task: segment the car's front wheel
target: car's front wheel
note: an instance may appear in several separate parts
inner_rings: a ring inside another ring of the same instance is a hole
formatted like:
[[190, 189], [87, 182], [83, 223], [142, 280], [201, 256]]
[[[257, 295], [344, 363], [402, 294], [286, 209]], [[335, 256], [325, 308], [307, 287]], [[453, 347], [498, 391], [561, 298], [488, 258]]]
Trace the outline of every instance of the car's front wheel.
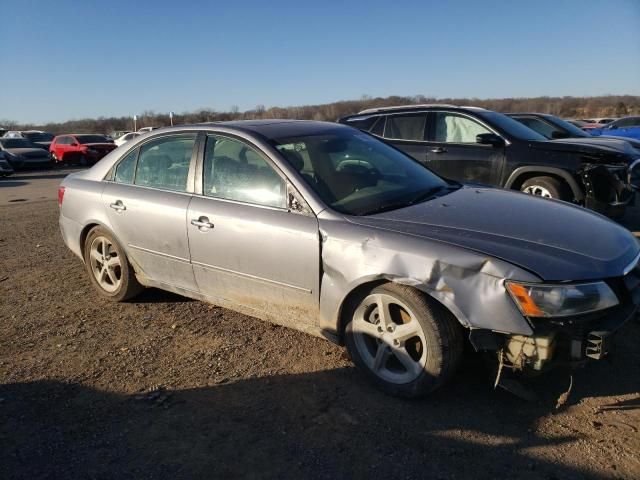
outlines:
[[550, 198], [567, 201], [570, 201], [572, 196], [569, 190], [564, 183], [556, 178], [547, 176], [537, 176], [526, 180], [521, 187], [521, 191], [532, 195], [546, 198]]
[[122, 248], [109, 232], [100, 227], [95, 227], [87, 236], [84, 247], [84, 254], [86, 270], [95, 289], [104, 296], [114, 301], [123, 301], [131, 298], [140, 293], [144, 288], [137, 280], [133, 270]]
[[461, 358], [463, 349], [463, 339], [460, 326], [455, 318], [441, 305], [415, 289], [402, 285], [390, 283], [375, 288], [349, 312], [351, 318], [345, 329], [346, 346], [352, 360], [378, 388], [391, 395], [407, 398], [421, 397], [441, 386], [453, 373]]

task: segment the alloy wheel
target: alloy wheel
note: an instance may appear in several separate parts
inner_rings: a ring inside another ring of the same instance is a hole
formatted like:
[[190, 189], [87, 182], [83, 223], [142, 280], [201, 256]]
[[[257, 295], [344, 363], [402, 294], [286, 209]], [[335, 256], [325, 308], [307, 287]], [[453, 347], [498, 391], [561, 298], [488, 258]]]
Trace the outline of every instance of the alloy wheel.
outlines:
[[409, 307], [391, 295], [380, 293], [374, 293], [365, 298], [355, 312], [352, 322], [355, 344], [358, 352], [370, 370], [383, 380], [396, 384], [410, 383], [418, 377], [424, 370], [427, 357], [425, 335], [421, 325]]
[[103, 236], [97, 236], [92, 242], [90, 248], [90, 262], [91, 270], [98, 284], [107, 292], [114, 292], [119, 288], [122, 281], [122, 268], [120, 256], [109, 239]]
[[546, 198], [553, 198], [553, 197], [548, 189], [542, 186], [538, 185], [530, 185], [521, 190], [525, 193]]

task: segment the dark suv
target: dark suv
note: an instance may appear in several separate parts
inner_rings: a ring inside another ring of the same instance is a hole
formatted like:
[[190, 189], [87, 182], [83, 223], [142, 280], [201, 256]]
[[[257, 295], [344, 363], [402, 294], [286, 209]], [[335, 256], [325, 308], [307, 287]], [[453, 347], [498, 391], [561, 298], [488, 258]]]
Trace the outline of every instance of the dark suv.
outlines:
[[550, 142], [543, 136], [506, 115], [476, 107], [464, 107], [448, 105], [413, 105], [409, 106], [371, 109], [339, 119], [339, 122], [350, 125], [384, 139], [388, 143], [407, 153], [430, 169], [447, 178], [467, 183], [479, 183], [513, 189], [536, 195], [573, 202], [613, 217], [619, 217], [624, 213], [626, 206], [633, 198], [634, 190], [629, 183], [629, 167], [640, 155], [635, 149], [623, 152], [597, 145], [592, 145], [566, 140]]

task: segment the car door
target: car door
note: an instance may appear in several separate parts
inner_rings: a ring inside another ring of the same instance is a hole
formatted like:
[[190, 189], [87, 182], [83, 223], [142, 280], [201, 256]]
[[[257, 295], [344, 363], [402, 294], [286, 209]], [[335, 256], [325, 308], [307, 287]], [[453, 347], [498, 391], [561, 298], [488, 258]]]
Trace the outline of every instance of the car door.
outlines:
[[492, 185], [499, 183], [505, 152], [504, 145], [499, 146], [480, 144], [476, 142], [476, 135], [481, 134], [495, 134], [490, 128], [476, 119], [462, 113], [443, 111], [434, 111], [429, 114], [428, 125], [426, 156], [428, 166], [443, 177], [464, 182], [477, 183]]
[[[421, 163], [426, 165], [426, 154], [425, 133], [427, 114], [426, 112], [419, 112], [415, 113], [407, 113], [387, 115], [386, 123], [384, 126], [384, 135], [385, 141], [408, 154]], [[377, 123], [374, 127], [378, 127]]]
[[280, 322], [292, 321], [313, 324], [317, 323], [319, 307], [319, 275], [320, 251], [318, 221], [311, 212], [295, 212], [288, 208], [288, 182], [267, 155], [255, 146], [237, 138], [217, 134], [207, 136], [202, 163], [201, 175], [195, 186], [202, 195], [195, 195], [188, 209], [188, 234], [192, 264], [199, 290], [209, 297], [245, 307], [252, 311], [263, 312]]
[[66, 150], [67, 145], [70, 141], [70, 137], [64, 136], [56, 139], [54, 148], [54, 152], [58, 160], [59, 161], [63, 161]]
[[196, 133], [179, 133], [153, 138], [131, 151], [116, 164], [102, 194], [102, 199], [114, 232], [120, 243], [124, 245], [130, 258], [145, 275], [154, 281], [192, 291], [197, 291], [194, 274], [190, 263], [186, 216], [193, 189], [193, 171], [192, 160], [194, 156]]

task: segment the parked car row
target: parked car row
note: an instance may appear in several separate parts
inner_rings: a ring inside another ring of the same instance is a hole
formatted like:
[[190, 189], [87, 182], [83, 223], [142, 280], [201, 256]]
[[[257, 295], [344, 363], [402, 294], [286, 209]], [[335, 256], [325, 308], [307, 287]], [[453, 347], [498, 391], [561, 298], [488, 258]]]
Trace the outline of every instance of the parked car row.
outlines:
[[67, 176], [59, 189], [60, 225], [65, 244], [84, 262], [87, 276], [97, 292], [115, 302], [129, 299], [151, 286], [210, 302], [326, 338], [346, 347], [352, 360], [377, 387], [396, 396], [415, 397], [427, 394], [452, 378], [467, 343], [496, 362], [497, 385], [505, 375], [540, 373], [557, 366], [575, 366], [608, 357], [614, 332], [637, 313], [640, 302], [640, 246], [628, 229], [576, 205], [483, 186], [479, 182], [580, 203], [597, 210], [618, 213], [634, 193], [627, 181], [630, 163], [638, 154], [566, 139], [551, 141], [511, 117], [477, 108], [436, 104], [368, 110], [342, 119], [341, 123], [281, 120], [225, 122], [172, 128], [138, 137], [90, 169]]
[[366, 131], [410, 155], [433, 171], [446, 178], [467, 183], [478, 183], [523, 191], [530, 194], [572, 202], [613, 217], [620, 217], [634, 197], [634, 186], [629, 182], [636, 177], [640, 150], [624, 140], [585, 138], [569, 125], [561, 125], [559, 119], [533, 114], [514, 114], [510, 116], [480, 108], [448, 105], [412, 105], [368, 110], [339, 119], [339, 121]]

